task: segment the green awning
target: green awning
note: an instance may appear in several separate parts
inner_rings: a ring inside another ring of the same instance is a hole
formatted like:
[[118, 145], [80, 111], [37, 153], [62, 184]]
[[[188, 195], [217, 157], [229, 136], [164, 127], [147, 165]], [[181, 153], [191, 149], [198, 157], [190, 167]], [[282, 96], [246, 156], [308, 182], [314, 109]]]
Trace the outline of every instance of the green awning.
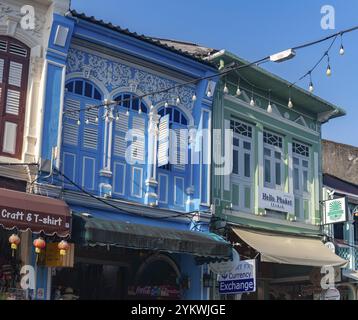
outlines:
[[72, 234], [75, 242], [87, 245], [111, 245], [133, 249], [137, 249], [190, 254], [199, 257], [208, 257], [216, 259], [230, 259], [232, 254], [232, 246], [218, 235], [211, 233], [207, 233], [196, 231], [188, 231], [131, 223], [120, 220], [114, 214], [112, 219], [106, 219], [95, 217], [85, 217], [74, 213], [73, 218], [73, 229]]

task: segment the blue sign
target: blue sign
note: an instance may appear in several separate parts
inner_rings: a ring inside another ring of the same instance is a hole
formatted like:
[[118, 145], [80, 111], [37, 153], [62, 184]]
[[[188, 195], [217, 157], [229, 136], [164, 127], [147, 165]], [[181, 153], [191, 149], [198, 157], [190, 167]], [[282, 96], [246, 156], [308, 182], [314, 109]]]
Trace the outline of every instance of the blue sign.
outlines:
[[219, 294], [235, 294], [252, 292], [256, 292], [256, 260], [246, 260], [244, 261], [240, 261], [234, 269], [230, 272], [220, 275], [218, 279], [219, 283]]

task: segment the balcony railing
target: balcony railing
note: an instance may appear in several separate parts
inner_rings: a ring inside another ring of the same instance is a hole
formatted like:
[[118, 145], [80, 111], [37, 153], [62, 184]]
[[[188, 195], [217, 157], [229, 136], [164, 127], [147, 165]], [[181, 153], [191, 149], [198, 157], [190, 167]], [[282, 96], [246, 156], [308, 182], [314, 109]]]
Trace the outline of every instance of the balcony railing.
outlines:
[[358, 249], [353, 247], [345, 246], [337, 246], [336, 251], [337, 254], [342, 258], [349, 261], [350, 262], [348, 266], [347, 265], [347, 269], [351, 269], [358, 270]]

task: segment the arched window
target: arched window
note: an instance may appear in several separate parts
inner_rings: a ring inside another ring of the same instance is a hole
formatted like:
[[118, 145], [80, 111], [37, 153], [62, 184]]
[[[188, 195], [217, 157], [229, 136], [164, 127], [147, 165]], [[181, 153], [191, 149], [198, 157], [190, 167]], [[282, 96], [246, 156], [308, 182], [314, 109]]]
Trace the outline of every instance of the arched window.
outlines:
[[20, 42], [9, 37], [0, 36], [0, 154], [11, 157], [20, 158], [22, 150], [25, 112], [27, 89], [30, 49]]
[[[101, 137], [103, 129], [103, 121], [97, 121], [102, 117], [103, 110], [96, 108], [89, 108], [100, 104], [103, 99], [103, 95], [97, 87], [89, 81], [81, 79], [72, 80], [66, 84], [66, 88], [62, 137], [62, 158], [63, 172], [71, 179], [85, 188], [86, 190], [93, 191], [97, 190], [97, 173], [100, 167], [100, 154], [102, 139]], [[68, 187], [73, 187], [69, 183]], [[80, 112], [78, 110], [86, 110]]]
[[75, 80], [71, 81], [66, 84], [66, 91], [72, 93], [82, 96], [97, 100], [102, 100], [102, 95], [98, 89], [93, 85], [89, 82], [84, 80], [79, 79], [81, 80]]
[[169, 114], [169, 119], [171, 123], [182, 124], [180, 125], [186, 126], [188, 125], [188, 121], [187, 118], [182, 111], [181, 111], [177, 108], [173, 107], [169, 107], [165, 108], [163, 107], [159, 109], [158, 114], [162, 116]]
[[118, 101], [118, 107], [122, 107], [129, 110], [136, 112], [140, 111], [139, 110], [139, 106], [140, 106], [141, 112], [145, 113], [149, 112], [147, 107], [143, 101], [140, 102], [140, 99], [136, 95], [128, 93], [121, 93], [113, 100]]

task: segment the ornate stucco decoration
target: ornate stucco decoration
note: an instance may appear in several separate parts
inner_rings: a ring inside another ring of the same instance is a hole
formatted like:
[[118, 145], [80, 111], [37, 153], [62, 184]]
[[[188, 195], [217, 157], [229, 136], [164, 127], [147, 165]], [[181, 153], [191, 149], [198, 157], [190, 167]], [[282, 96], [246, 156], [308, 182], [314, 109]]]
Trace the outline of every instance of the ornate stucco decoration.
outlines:
[[[106, 58], [77, 49], [71, 48], [68, 55], [67, 75], [81, 73], [93, 78], [100, 82], [111, 92], [120, 88], [130, 88], [134, 92], [148, 93], [157, 91], [174, 86], [178, 83], [152, 73], [129, 66], [116, 61], [112, 61]], [[157, 94], [148, 98], [156, 105], [167, 101], [171, 104], [176, 104], [176, 98], [180, 96], [180, 102], [179, 106], [191, 110], [193, 107], [192, 97], [195, 91], [190, 87], [182, 87], [167, 93]]]

